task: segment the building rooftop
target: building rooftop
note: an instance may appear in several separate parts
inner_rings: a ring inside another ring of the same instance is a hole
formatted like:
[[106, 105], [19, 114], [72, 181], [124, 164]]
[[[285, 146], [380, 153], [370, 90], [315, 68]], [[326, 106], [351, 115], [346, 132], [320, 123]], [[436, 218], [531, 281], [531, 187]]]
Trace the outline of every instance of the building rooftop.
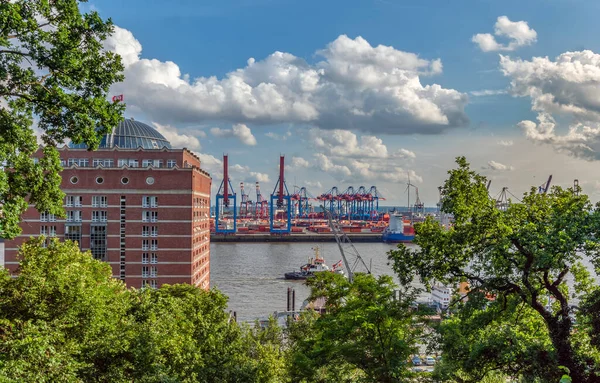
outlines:
[[[107, 134], [102, 139], [99, 148], [110, 148], [117, 147], [127, 149], [136, 149], [140, 147], [144, 149], [161, 149], [164, 147], [172, 149], [170, 142], [161, 134], [157, 130], [150, 126], [141, 122], [130, 119], [126, 119], [119, 123], [112, 134]], [[84, 144], [78, 144], [70, 143], [69, 147], [75, 149], [84, 149], [88, 147]]]

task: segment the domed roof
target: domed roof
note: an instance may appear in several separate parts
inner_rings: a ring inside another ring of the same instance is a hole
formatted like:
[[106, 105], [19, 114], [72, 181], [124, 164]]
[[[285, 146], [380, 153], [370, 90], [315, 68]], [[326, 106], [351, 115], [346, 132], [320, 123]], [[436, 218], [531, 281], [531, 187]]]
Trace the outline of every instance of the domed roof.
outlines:
[[[171, 149], [171, 145], [169, 141], [155, 129], [148, 125], [132, 119], [126, 119], [119, 123], [112, 134], [107, 134], [102, 139], [99, 148], [111, 148], [116, 147], [128, 149], [136, 149], [140, 147], [144, 149], [161, 149], [164, 147]], [[70, 143], [69, 147], [74, 149], [87, 148], [86, 144], [76, 144]]]

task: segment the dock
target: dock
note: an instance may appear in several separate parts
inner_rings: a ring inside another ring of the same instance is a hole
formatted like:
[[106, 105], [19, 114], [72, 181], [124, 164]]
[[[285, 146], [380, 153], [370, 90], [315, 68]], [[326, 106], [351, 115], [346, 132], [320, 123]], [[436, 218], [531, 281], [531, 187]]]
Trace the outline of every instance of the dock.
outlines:
[[[330, 233], [320, 233], [318, 234], [308, 233], [272, 234], [267, 232], [256, 234], [223, 234], [211, 233], [210, 238], [211, 242], [298, 242], [336, 242], [334, 234]], [[345, 233], [353, 243], [373, 243], [382, 242], [382, 233]]]

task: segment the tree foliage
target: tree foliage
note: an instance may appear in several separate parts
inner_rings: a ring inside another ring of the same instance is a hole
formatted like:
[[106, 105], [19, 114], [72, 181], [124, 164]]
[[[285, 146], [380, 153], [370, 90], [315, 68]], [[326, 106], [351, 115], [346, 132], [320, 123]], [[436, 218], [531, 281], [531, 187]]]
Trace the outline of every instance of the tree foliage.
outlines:
[[396, 299], [394, 295], [395, 286], [389, 276], [375, 277], [361, 273], [355, 274], [353, 282], [349, 282], [345, 277], [334, 273], [321, 273], [307, 281], [312, 290], [310, 299], [325, 298], [327, 303], [327, 311], [320, 315], [307, 314], [298, 322], [293, 324], [290, 337], [292, 343], [291, 372], [294, 381], [317, 382], [394, 382], [410, 375], [407, 362], [410, 356], [416, 349], [416, 343], [421, 331], [418, 326], [414, 326], [413, 315], [409, 309], [410, 299]]
[[[19, 234], [19, 217], [30, 202], [39, 210], [61, 215], [63, 194], [60, 190], [60, 161], [56, 147], [68, 139], [78, 143], [86, 143], [90, 149], [97, 148], [101, 136], [118, 124], [124, 105], [108, 101], [107, 95], [110, 85], [123, 79], [123, 67], [119, 56], [103, 49], [102, 42], [112, 32], [112, 23], [101, 19], [95, 11], [81, 15], [78, 7], [80, 0], [16, 0], [12, 1], [0, 1], [0, 164], [9, 169], [0, 173], [0, 201], [2, 208], [0, 219], [0, 234], [7, 239]], [[44, 158], [35, 164], [31, 156], [38, 149], [34, 125], [43, 133]]]
[[[585, 347], [585, 331], [575, 331], [573, 318], [578, 315], [570, 303], [573, 296], [583, 297], [594, 287], [581, 261], [590, 260], [597, 263], [600, 259], [600, 211], [598, 206], [593, 206], [587, 197], [576, 190], [554, 187], [551, 192], [542, 194], [533, 189], [525, 194], [521, 203], [513, 203], [505, 210], [499, 210], [487, 192], [485, 178], [471, 170], [465, 158], [460, 156], [457, 160], [458, 168], [451, 170], [443, 188], [442, 212], [453, 215], [454, 224], [448, 230], [431, 218], [416, 226], [416, 250], [401, 247], [390, 252], [389, 256], [402, 283], [409, 283], [416, 274], [427, 286], [435, 282], [450, 284], [466, 280], [470, 285], [469, 302], [460, 310], [471, 310], [473, 317], [460, 314], [448, 323], [447, 330], [457, 325], [458, 336], [452, 336], [453, 332], [442, 333], [442, 342], [447, 344], [464, 336], [474, 342], [464, 353], [455, 355], [455, 362], [466, 370], [473, 351], [485, 350], [481, 368], [493, 367], [514, 375], [515, 364], [509, 359], [499, 366], [496, 360], [497, 355], [514, 351], [513, 357], [523, 353], [531, 356], [530, 362], [544, 368], [533, 371], [537, 377], [558, 381], [562, 374], [558, 366], [567, 367], [574, 382], [590, 382], [599, 380], [598, 354]], [[496, 300], [494, 304], [476, 307], [478, 300], [470, 298], [476, 295], [492, 294]], [[531, 336], [532, 323], [544, 324], [545, 330], [536, 329], [538, 339], [523, 339]], [[488, 323], [489, 331], [482, 333], [467, 326], [481, 324], [481, 319]], [[491, 331], [498, 328], [505, 328], [508, 332], [504, 342]], [[546, 343], [551, 346], [546, 354], [539, 353]], [[511, 344], [511, 340], [519, 340], [520, 345]]]
[[167, 285], [158, 290], [148, 289], [141, 290], [127, 289], [122, 282], [112, 278], [110, 265], [93, 259], [89, 253], [81, 253], [75, 244], [52, 241], [47, 248], [40, 247], [41, 239], [23, 245], [20, 254], [22, 259], [18, 277], [12, 279], [5, 270], [0, 276], [0, 381], [9, 382], [278, 382], [285, 381], [287, 373], [280, 330], [272, 328], [268, 331], [238, 326], [225, 311], [227, 299], [216, 290], [205, 291], [189, 285]]

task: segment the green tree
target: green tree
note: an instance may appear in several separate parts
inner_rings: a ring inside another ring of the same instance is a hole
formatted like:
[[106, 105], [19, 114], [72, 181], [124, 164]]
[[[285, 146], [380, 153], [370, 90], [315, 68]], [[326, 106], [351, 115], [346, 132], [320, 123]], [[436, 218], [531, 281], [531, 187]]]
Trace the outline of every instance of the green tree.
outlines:
[[411, 299], [399, 299], [395, 297], [395, 286], [390, 276], [377, 277], [359, 273], [355, 274], [353, 282], [349, 282], [345, 277], [332, 273], [321, 273], [307, 281], [312, 290], [310, 299], [325, 298], [327, 303], [327, 311], [318, 316], [306, 315], [298, 323], [291, 325], [290, 338], [292, 343], [291, 370], [293, 381], [395, 382], [411, 374], [408, 363], [409, 356], [417, 350], [416, 344], [422, 329], [415, 325], [412, 313], [409, 308]]
[[[63, 215], [61, 206], [64, 195], [60, 190], [60, 162], [56, 146], [69, 139], [77, 143], [86, 143], [91, 150], [98, 147], [100, 136], [115, 127], [120, 120], [124, 105], [108, 101], [107, 93], [111, 84], [123, 80], [123, 67], [119, 56], [102, 48], [102, 42], [112, 32], [112, 23], [101, 19], [96, 12], [81, 15], [78, 7], [80, 0], [16, 0], [12, 1], [0, 1], [0, 163], [9, 170], [0, 172], [0, 202], [2, 206], [0, 217], [0, 234], [5, 238], [12, 238], [20, 233], [19, 225], [20, 215], [28, 208], [28, 202], [34, 204], [38, 210]], [[34, 124], [43, 132], [44, 158], [36, 164], [31, 157], [38, 147], [34, 130]]]
[[[600, 209], [592, 205], [587, 197], [576, 190], [554, 187], [550, 193], [539, 194], [533, 189], [525, 194], [521, 203], [513, 203], [505, 210], [498, 209], [494, 201], [489, 198], [484, 177], [472, 171], [464, 157], [458, 157], [458, 168], [451, 170], [443, 188], [442, 212], [454, 216], [454, 223], [448, 230], [431, 218], [416, 226], [416, 249], [401, 247], [388, 253], [402, 284], [410, 283], [415, 275], [428, 285], [434, 282], [453, 284], [465, 280], [470, 284], [470, 296], [477, 294], [494, 294], [498, 303], [491, 306], [490, 310], [513, 308], [501, 322], [506, 324], [511, 315], [516, 315], [516, 300], [527, 306], [527, 315], [544, 325], [547, 331], [538, 335], [547, 338], [552, 347], [547, 348], [553, 376], [545, 376], [558, 381], [562, 374], [558, 366], [567, 367], [574, 382], [590, 382], [599, 380], [598, 360], [583, 347], [585, 331], [574, 332], [574, 311], [569, 302], [573, 295], [583, 296], [590, 289], [589, 274], [581, 263], [584, 257], [596, 262], [600, 261], [598, 236], [600, 232]], [[487, 333], [471, 339], [486, 343], [492, 339], [493, 333]], [[510, 348], [514, 346], [509, 341], [496, 345], [497, 348]], [[505, 368], [508, 375], [514, 373], [508, 365], [496, 367]], [[529, 325], [521, 320], [513, 331], [520, 331], [519, 326]], [[497, 355], [491, 352], [486, 358], [491, 362]], [[565, 280], [573, 277], [574, 284], [570, 286]], [[528, 362], [539, 364], [544, 361], [532, 359]], [[543, 345], [546, 340], [540, 339], [537, 345]], [[554, 304], [546, 304], [549, 296]], [[537, 358], [535, 351], [530, 357]], [[527, 342], [528, 347], [536, 343]]]
[[21, 260], [18, 277], [12, 279], [5, 269], [0, 276], [0, 374], [0, 381], [31, 382], [81, 381], [80, 377], [81, 371], [87, 368], [95, 353], [112, 352], [128, 347], [121, 333], [129, 305], [128, 293], [124, 283], [113, 278], [110, 266], [106, 263], [95, 260], [89, 254], [81, 253], [77, 246], [70, 242], [62, 243], [55, 240], [50, 242], [47, 248], [40, 247], [44, 239], [40, 238], [22, 245], [20, 252]]
[[73, 242], [50, 241], [46, 247], [41, 246], [45, 239], [40, 238], [24, 244], [20, 251], [21, 262], [18, 277], [12, 278], [5, 269], [0, 272], [0, 381], [5, 382], [224, 382], [283, 382], [287, 381], [286, 358], [281, 331], [274, 323], [264, 331], [239, 325], [226, 314], [227, 298], [217, 290], [205, 291], [190, 285], [166, 285], [158, 289], [130, 290], [120, 281], [113, 278], [110, 265], [92, 258], [90, 252], [82, 253]]

